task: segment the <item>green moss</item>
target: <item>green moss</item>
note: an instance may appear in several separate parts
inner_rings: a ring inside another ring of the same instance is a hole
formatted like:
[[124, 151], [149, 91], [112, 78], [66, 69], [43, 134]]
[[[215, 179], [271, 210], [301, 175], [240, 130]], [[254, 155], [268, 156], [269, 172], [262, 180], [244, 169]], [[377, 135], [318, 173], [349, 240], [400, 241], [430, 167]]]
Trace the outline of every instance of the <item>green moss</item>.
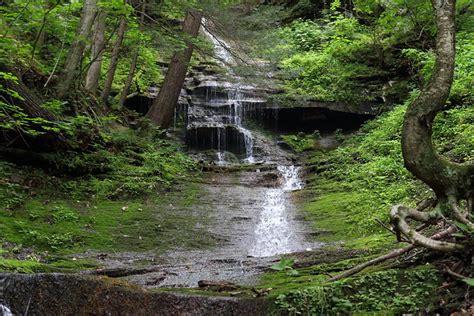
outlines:
[[126, 202], [95, 199], [87, 201], [70, 201], [59, 199], [47, 201], [40, 199], [29, 199], [22, 208], [14, 211], [0, 211], [1, 228], [0, 239], [20, 245], [33, 246], [39, 250], [46, 250], [57, 253], [71, 253], [80, 252], [90, 249], [101, 251], [143, 251], [154, 250], [160, 252], [165, 251], [172, 246], [185, 248], [210, 246], [213, 242], [211, 236], [203, 230], [195, 228], [197, 222], [206, 225], [207, 217], [205, 209], [201, 211], [192, 210], [191, 206], [195, 203], [196, 196], [201, 193], [198, 184], [190, 183], [183, 186], [181, 192], [162, 192], [159, 196], [146, 200], [138, 200]]
[[0, 258], [0, 272], [32, 273], [49, 272], [60, 272], [65, 273], [72, 272], [89, 269], [97, 267], [97, 264], [87, 259], [60, 259], [58, 260], [54, 259], [50, 259], [46, 262], [41, 262], [34, 258], [25, 260], [10, 259]]
[[[161, 132], [154, 129], [129, 130], [114, 125], [103, 137], [107, 144], [99, 146], [99, 150], [91, 153], [83, 153], [77, 157], [58, 157], [58, 163], [78, 171], [77, 165], [81, 164], [81, 170], [97, 170], [96, 165], [99, 161], [105, 171], [99, 174], [86, 174], [80, 177], [56, 176], [53, 170], [43, 170], [0, 161], [0, 196], [2, 203], [0, 210], [0, 244], [5, 243], [4, 253], [21, 253], [23, 248], [30, 248], [42, 258], [46, 254], [65, 255], [89, 250], [102, 251], [153, 251], [160, 253], [176, 247], [185, 249], [207, 247], [214, 244], [213, 237], [205, 230], [209, 216], [206, 207], [194, 208], [198, 195], [204, 194], [197, 183], [199, 176], [195, 163], [179, 149], [175, 143], [162, 139]], [[90, 158], [99, 154], [106, 160]]]

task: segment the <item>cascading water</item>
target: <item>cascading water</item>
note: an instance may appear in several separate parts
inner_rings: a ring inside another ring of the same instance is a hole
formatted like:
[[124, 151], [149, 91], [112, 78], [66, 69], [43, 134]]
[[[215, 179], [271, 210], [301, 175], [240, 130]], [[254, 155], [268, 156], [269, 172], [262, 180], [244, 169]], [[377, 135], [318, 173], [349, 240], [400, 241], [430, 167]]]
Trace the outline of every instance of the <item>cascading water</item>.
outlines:
[[286, 196], [287, 193], [303, 188], [303, 183], [299, 177], [300, 167], [290, 166], [278, 166], [277, 169], [282, 179], [282, 183], [276, 188], [268, 189], [265, 195], [264, 203], [260, 216], [259, 221], [256, 227], [254, 245], [249, 251], [249, 255], [255, 257], [263, 257], [295, 251], [294, 247], [295, 243], [290, 241], [294, 233], [294, 227], [292, 227], [291, 222], [288, 217], [289, 211], [286, 209], [290, 206]]
[[[250, 163], [256, 162], [253, 155], [254, 140], [251, 132], [242, 125], [243, 118], [245, 114], [245, 102], [259, 102], [260, 100], [252, 100], [244, 90], [252, 87], [232, 83], [213, 77], [207, 77], [202, 79], [190, 95], [191, 99], [191, 105], [188, 111], [187, 139], [190, 146], [199, 149], [217, 149], [216, 164], [226, 164], [224, 151], [232, 152], [240, 157], [243, 162]], [[232, 69], [227, 66], [236, 64], [234, 58], [229, 52], [229, 46], [224, 40], [216, 38], [204, 28], [204, 32], [214, 45], [214, 50], [220, 64], [228, 69], [228, 74], [233, 75]], [[204, 25], [208, 24], [205, 20]]]

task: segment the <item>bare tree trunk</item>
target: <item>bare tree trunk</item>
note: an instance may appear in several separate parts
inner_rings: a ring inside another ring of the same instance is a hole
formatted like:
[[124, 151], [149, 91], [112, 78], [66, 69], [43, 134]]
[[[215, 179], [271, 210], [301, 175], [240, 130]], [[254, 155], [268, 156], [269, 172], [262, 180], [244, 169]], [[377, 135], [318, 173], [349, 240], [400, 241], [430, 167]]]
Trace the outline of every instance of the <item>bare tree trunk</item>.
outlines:
[[[140, 45], [138, 45], [136, 49], [132, 58], [130, 67], [128, 75], [123, 89], [120, 95], [119, 104], [121, 108], [125, 102], [126, 99], [133, 81], [133, 79], [136, 69], [138, 59], [140, 50]], [[142, 30], [144, 21], [146, 6], [146, 0], [142, 0], [141, 7], [142, 5], [141, 12], [141, 13], [139, 29]]]
[[85, 49], [92, 25], [95, 18], [97, 7], [96, 0], [85, 0], [79, 25], [77, 30], [75, 39], [69, 51], [64, 69], [59, 79], [57, 87], [58, 98], [64, 98], [68, 92], [78, 72], [78, 68], [80, 64], [84, 50]]
[[94, 33], [94, 37], [92, 47], [92, 53], [91, 55], [92, 61], [88, 70], [85, 81], [85, 89], [92, 93], [96, 93], [98, 86], [101, 71], [102, 63], [102, 58], [105, 45], [106, 16], [105, 12], [101, 10], [98, 14], [96, 19]]
[[126, 29], [127, 23], [126, 17], [122, 17], [120, 21], [119, 28], [117, 34], [117, 39], [113, 47], [111, 59], [109, 67], [106, 78], [104, 84], [103, 90], [101, 94], [101, 97], [104, 103], [107, 104], [115, 74], [116, 68], [118, 63], [119, 55], [125, 33]]
[[[474, 166], [472, 162], [461, 164], [450, 161], [436, 152], [432, 142], [432, 126], [437, 113], [441, 112], [445, 106], [453, 80], [455, 61], [455, 0], [431, 0], [436, 18], [437, 29], [436, 46], [436, 60], [432, 75], [428, 84], [421, 92], [419, 96], [409, 105], [404, 118], [404, 123], [402, 131], [402, 151], [405, 164], [408, 170], [434, 190], [438, 199], [437, 204], [433, 210], [427, 212], [423, 212], [400, 205], [393, 206], [390, 216], [394, 227], [399, 237], [402, 233], [411, 243], [435, 250], [448, 251], [463, 249], [463, 245], [456, 242], [436, 241], [419, 233], [409, 225], [409, 220], [432, 224], [442, 219], [449, 219], [453, 221], [462, 223], [474, 229], [474, 224], [471, 220], [474, 191]], [[461, 210], [462, 201], [466, 202], [465, 212]]]
[[453, 194], [457, 197], [465, 197], [468, 190], [472, 190], [472, 164], [470, 176], [468, 172], [469, 167], [454, 163], [437, 154], [432, 142], [432, 127], [434, 118], [445, 106], [450, 90], [453, 79], [455, 52], [455, 0], [431, 0], [435, 12], [438, 31], [436, 42], [436, 63], [429, 83], [414, 102], [408, 108], [405, 116], [402, 134], [402, 145], [403, 155], [406, 167], [418, 178], [430, 186], [440, 198]]
[[[193, 44], [189, 41], [186, 48], [182, 51], [175, 53], [171, 61], [162, 86], [159, 93], [147, 115], [151, 120], [152, 122], [165, 128], [169, 127], [172, 121], [174, 110], [180, 94], [186, 75], [187, 70], [193, 51]], [[201, 13], [194, 11], [188, 11], [183, 26], [183, 31], [189, 34], [193, 37], [196, 37], [199, 31], [202, 17]]]

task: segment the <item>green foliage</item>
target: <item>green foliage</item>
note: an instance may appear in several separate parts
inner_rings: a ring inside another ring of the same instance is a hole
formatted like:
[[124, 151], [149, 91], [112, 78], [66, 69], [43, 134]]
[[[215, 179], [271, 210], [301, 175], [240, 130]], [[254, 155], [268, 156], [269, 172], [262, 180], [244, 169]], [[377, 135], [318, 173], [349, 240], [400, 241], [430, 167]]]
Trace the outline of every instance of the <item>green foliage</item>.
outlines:
[[293, 269], [293, 265], [295, 261], [292, 259], [281, 259], [279, 262], [270, 266], [270, 269], [277, 271], [286, 271], [286, 274], [289, 276], [298, 276], [299, 274], [299, 272], [297, 270]]
[[[388, 221], [389, 210], [393, 204], [401, 204], [410, 205], [430, 195], [431, 191], [417, 180], [405, 169], [401, 152], [401, 128], [406, 104], [396, 107], [391, 111], [364, 125], [361, 134], [349, 137], [341, 147], [329, 152], [316, 152], [310, 160], [313, 169], [318, 171], [318, 175], [314, 177], [306, 190], [316, 197], [304, 207], [314, 220], [317, 228], [331, 231], [334, 235], [322, 236], [322, 239], [338, 240], [345, 239], [347, 246], [366, 247], [373, 247], [387, 242], [387, 236], [380, 235], [379, 241], [374, 237], [385, 232], [376, 220]], [[462, 162], [473, 159], [474, 141], [474, 131], [473, 127], [474, 113], [471, 106], [451, 108], [437, 116], [434, 126], [434, 143], [439, 152], [455, 161]], [[369, 237], [372, 244], [366, 244]], [[393, 239], [388, 235], [388, 240]]]
[[433, 292], [440, 283], [437, 271], [430, 268], [422, 268], [408, 271], [396, 270], [390, 270], [379, 272], [375, 272], [329, 284], [324, 284], [290, 292], [277, 297], [276, 302], [281, 311], [293, 315], [337, 315], [349, 313], [361, 314], [380, 311], [387, 315], [395, 315], [399, 313], [414, 312], [427, 308], [429, 304], [433, 303]]
[[[459, 32], [457, 35], [456, 50], [456, 57], [455, 76], [451, 90], [450, 99], [453, 102], [458, 104], [462, 102], [472, 102], [474, 94], [474, 75], [471, 69], [474, 69], [474, 35], [470, 32]], [[431, 76], [432, 68], [433, 70], [435, 56], [433, 51], [425, 51], [415, 48], [403, 49], [401, 54], [413, 62], [414, 71], [418, 73], [422, 81], [426, 84]]]
[[468, 278], [470, 279], [463, 279], [464, 282], [470, 286], [474, 286], [474, 279]]
[[[161, 243], [160, 239], [176, 239], [177, 243], [185, 244], [196, 243], [204, 246], [211, 243], [211, 238], [203, 231], [197, 239], [181, 233], [178, 239], [174, 235], [177, 228], [186, 228], [189, 233], [195, 231], [194, 224], [196, 220], [204, 221], [205, 215], [195, 212], [196, 218], [189, 214], [166, 214], [169, 204], [186, 204], [183, 209], [189, 207], [190, 201], [196, 197], [197, 190], [189, 180], [198, 175], [195, 162], [181, 152], [177, 145], [163, 139], [161, 130], [150, 128], [144, 123], [142, 128], [134, 130], [108, 123], [102, 130], [102, 144], [96, 143], [92, 152], [61, 152], [51, 156], [57, 169], [63, 172], [73, 173], [78, 172], [82, 177], [57, 176], [31, 167], [19, 167], [3, 161], [0, 165], [0, 197], [3, 203], [0, 212], [0, 243], [7, 242], [26, 247], [33, 247], [38, 250], [59, 253], [80, 251], [86, 248], [101, 249], [151, 249], [168, 247], [171, 243]], [[165, 192], [185, 179], [189, 182], [178, 202], [160, 196]], [[147, 204], [148, 199], [154, 201]], [[163, 219], [157, 221], [156, 216]]]
[[[340, 1], [332, 1], [324, 5], [310, 1], [299, 1], [292, 10], [300, 6], [304, 7], [306, 11], [311, 11], [310, 7], [319, 8], [318, 14], [298, 15], [307, 17], [316, 16], [314, 20], [298, 19], [276, 29], [272, 34], [263, 37], [272, 39], [268, 49], [262, 49], [267, 59], [275, 61], [278, 65], [278, 74], [283, 79], [282, 88], [291, 96], [304, 96], [321, 101], [365, 102], [370, 101], [396, 103], [402, 102], [416, 85], [429, 77], [433, 61], [434, 39], [436, 30], [430, 1], [407, 0], [393, 1], [353, 1], [353, 8], [348, 12], [346, 7], [342, 6]], [[472, 17], [472, 10], [466, 0], [461, 0], [458, 5], [457, 14], [458, 32], [456, 81], [453, 86], [452, 100], [457, 102], [472, 93], [472, 51], [472, 28], [474, 24]], [[420, 76], [413, 75], [420, 70]]]
[[[0, 129], [7, 131], [14, 131], [24, 135], [37, 136], [51, 131], [56, 133], [60, 130], [56, 123], [45, 119], [36, 117], [36, 118], [29, 117], [21, 108], [8, 100], [8, 98], [2, 98], [0, 101]], [[20, 101], [25, 100], [17, 92], [0, 84], [0, 93], [4, 94], [11, 99]], [[18, 78], [12, 74], [7, 72], [0, 72], [0, 80], [5, 81], [11, 81], [18, 84]]]
[[364, 82], [368, 78], [384, 75], [385, 71], [374, 66], [363, 56], [372, 55], [380, 49], [374, 46], [378, 45], [370, 35], [370, 31], [367, 27], [362, 25], [355, 18], [347, 18], [337, 15], [331, 20], [324, 19], [316, 22], [297, 20], [287, 27], [282, 29], [281, 35], [286, 42], [290, 49], [294, 51], [293, 55], [281, 61], [281, 65], [289, 77], [285, 83], [285, 87], [291, 95], [308, 95], [316, 99], [324, 101], [370, 101], [381, 94], [374, 94]]
[[311, 135], [298, 134], [296, 135], [282, 135], [281, 137], [295, 152], [300, 153], [309, 150], [314, 149], [315, 139], [319, 137], [318, 133]]

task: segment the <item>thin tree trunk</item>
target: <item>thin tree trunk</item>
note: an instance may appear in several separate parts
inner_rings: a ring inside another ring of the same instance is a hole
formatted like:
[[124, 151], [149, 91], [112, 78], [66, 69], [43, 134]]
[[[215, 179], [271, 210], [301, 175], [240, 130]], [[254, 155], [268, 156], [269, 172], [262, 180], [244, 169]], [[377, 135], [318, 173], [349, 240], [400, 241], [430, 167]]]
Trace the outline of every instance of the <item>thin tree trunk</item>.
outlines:
[[58, 98], [64, 98], [68, 92], [78, 72], [78, 68], [81, 62], [82, 56], [85, 49], [92, 25], [96, 15], [97, 7], [96, 0], [85, 0], [79, 25], [77, 30], [75, 39], [69, 51], [64, 69], [59, 79], [57, 87]]
[[[159, 93], [147, 115], [153, 123], [165, 128], [169, 127], [172, 121], [174, 110], [180, 94], [186, 75], [187, 70], [193, 51], [193, 44], [189, 41], [186, 48], [182, 51], [175, 53], [171, 61], [162, 86]], [[199, 31], [202, 15], [196, 11], [188, 11], [183, 26], [183, 31], [189, 34], [193, 37], [196, 37]]]
[[85, 89], [92, 93], [96, 93], [98, 86], [100, 76], [101, 72], [102, 62], [102, 58], [105, 45], [106, 16], [106, 13], [101, 10], [98, 14], [95, 24], [94, 37], [92, 47], [92, 55], [91, 53], [92, 62], [88, 70], [85, 81]]
[[[119, 106], [122, 107], [125, 102], [126, 99], [133, 81], [133, 79], [136, 69], [138, 59], [140, 50], [140, 45], [138, 45], [136, 49], [132, 58], [130, 67], [128, 75], [123, 89], [120, 96], [119, 102]], [[139, 29], [142, 30], [144, 21], [146, 6], [146, 0], [142, 0], [141, 7], [142, 5], [141, 12], [141, 13]]]
[[117, 39], [114, 45], [113, 49], [110, 63], [106, 78], [104, 84], [103, 90], [101, 94], [101, 97], [104, 103], [107, 104], [115, 74], [116, 68], [118, 63], [119, 55], [125, 33], [126, 29], [127, 23], [126, 17], [121, 17], [120, 23], [117, 35]]

